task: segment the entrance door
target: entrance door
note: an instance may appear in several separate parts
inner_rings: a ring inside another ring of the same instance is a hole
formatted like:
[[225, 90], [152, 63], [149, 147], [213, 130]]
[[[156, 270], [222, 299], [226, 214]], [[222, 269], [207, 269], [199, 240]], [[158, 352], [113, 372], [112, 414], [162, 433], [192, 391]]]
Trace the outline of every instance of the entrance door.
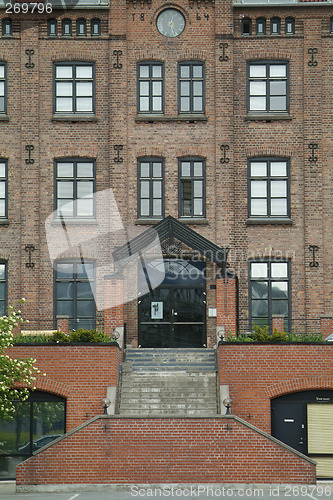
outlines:
[[272, 402], [272, 435], [283, 442], [302, 453], [307, 454], [306, 406], [301, 403], [277, 403]]
[[139, 344], [143, 347], [161, 348], [178, 347], [203, 347], [206, 342], [205, 333], [205, 292], [203, 288], [171, 287], [165, 287], [161, 286], [143, 297], [139, 302]]

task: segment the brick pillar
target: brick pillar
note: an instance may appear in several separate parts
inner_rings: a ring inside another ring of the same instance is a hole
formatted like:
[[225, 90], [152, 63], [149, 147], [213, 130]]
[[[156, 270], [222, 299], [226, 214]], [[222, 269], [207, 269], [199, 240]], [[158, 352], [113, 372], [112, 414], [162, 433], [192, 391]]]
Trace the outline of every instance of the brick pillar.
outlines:
[[124, 324], [124, 276], [117, 274], [105, 277], [104, 286], [104, 334], [111, 334], [113, 329], [117, 327], [122, 327]]
[[325, 317], [321, 317], [320, 320], [321, 329], [321, 333], [323, 336], [324, 341], [325, 339], [325, 338], [333, 333], [333, 317], [331, 316], [327, 316]]
[[237, 333], [237, 326], [236, 295], [236, 278], [228, 276], [224, 277], [216, 277], [216, 294], [217, 316], [217, 327], [224, 327], [225, 334], [231, 332], [235, 337]]
[[283, 333], [284, 331], [284, 316], [282, 315], [277, 315], [272, 317], [272, 330], [273, 332], [275, 328], [278, 332]]
[[57, 331], [60, 331], [66, 334], [69, 334], [69, 317], [67, 316], [57, 316]]

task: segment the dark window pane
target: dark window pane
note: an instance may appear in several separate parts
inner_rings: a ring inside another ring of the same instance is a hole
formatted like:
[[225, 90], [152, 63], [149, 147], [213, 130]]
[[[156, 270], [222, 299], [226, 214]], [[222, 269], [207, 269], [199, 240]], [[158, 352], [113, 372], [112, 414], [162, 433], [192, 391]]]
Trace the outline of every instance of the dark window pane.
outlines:
[[252, 316], [259, 317], [267, 317], [268, 315], [268, 300], [252, 300]]
[[82, 278], [93, 279], [94, 275], [94, 264], [90, 263], [86, 263], [82, 264], [77, 264], [77, 270], [76, 270], [78, 279], [79, 278]]
[[93, 294], [90, 283], [78, 282], [77, 285], [77, 298], [80, 299], [85, 299], [83, 298], [89, 299], [93, 299]]
[[58, 263], [57, 266], [57, 278], [65, 278], [69, 279], [73, 278], [74, 266], [73, 264], [69, 263]]
[[268, 298], [268, 282], [263, 282], [259, 281], [257, 282], [252, 282], [251, 284], [252, 294], [252, 298], [261, 299], [261, 298], [265, 299]]
[[272, 293], [272, 298], [275, 299], [287, 299], [288, 297], [288, 283], [286, 282], [273, 282], [272, 285], [271, 289]]
[[288, 301], [286, 300], [273, 300], [272, 303], [272, 315], [281, 315], [288, 316]]
[[94, 316], [94, 309], [95, 305], [93, 301], [85, 300], [79, 300], [77, 303], [77, 316], [81, 318], [89, 318]]
[[57, 315], [65, 315], [71, 317], [73, 317], [73, 303], [72, 301], [68, 301], [58, 300], [57, 303]]
[[73, 298], [73, 283], [57, 283], [56, 290], [57, 288], [57, 299], [67, 299], [72, 300]]

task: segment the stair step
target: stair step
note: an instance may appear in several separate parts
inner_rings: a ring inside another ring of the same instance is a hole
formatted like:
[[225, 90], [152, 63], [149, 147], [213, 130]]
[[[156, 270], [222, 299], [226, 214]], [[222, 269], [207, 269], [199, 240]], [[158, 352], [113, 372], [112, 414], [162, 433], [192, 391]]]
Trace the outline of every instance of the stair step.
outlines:
[[126, 352], [125, 360], [122, 366], [122, 375], [119, 408], [121, 415], [132, 416], [154, 415], [163, 416], [211, 416], [217, 414], [216, 362], [214, 350], [202, 349], [133, 349], [129, 348]]

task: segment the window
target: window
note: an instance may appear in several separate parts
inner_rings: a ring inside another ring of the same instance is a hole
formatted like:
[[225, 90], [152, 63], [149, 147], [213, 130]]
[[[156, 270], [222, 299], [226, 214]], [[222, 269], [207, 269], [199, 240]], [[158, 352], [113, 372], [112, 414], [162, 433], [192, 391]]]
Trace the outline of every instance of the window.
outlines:
[[138, 113], [163, 113], [164, 104], [163, 103], [163, 63], [140, 63], [138, 66]]
[[282, 62], [257, 62], [248, 64], [248, 93], [249, 97], [248, 106], [248, 112], [265, 113], [288, 112], [289, 103], [288, 100], [288, 63]]
[[64, 114], [81, 113], [90, 114], [94, 112], [94, 65], [85, 63], [63, 63], [55, 65], [55, 113]]
[[333, 34], [333, 17], [331, 17], [330, 20], [330, 34]]
[[281, 22], [280, 18], [276, 17], [272, 17], [270, 21], [270, 31], [271, 35], [280, 35]]
[[76, 24], [76, 35], [79, 36], [86, 36], [87, 34], [86, 24], [86, 20], [83, 18], [79, 18], [81, 19], [77, 19]]
[[204, 113], [204, 64], [199, 62], [184, 62], [179, 64], [178, 69], [179, 100], [179, 113]]
[[7, 108], [6, 102], [7, 98], [6, 91], [6, 63], [0, 62], [0, 114], [6, 114]]
[[179, 217], [205, 217], [205, 160], [186, 158], [179, 161]]
[[95, 217], [95, 205], [94, 201], [95, 183], [95, 165], [94, 161], [77, 159], [78, 160], [58, 160], [55, 164], [55, 208], [57, 217], [62, 216], [66, 218], [80, 218], [87, 219]]
[[292, 17], [287, 17], [285, 20], [285, 34], [287, 35], [291, 35], [295, 34], [295, 19]]
[[243, 19], [242, 20], [241, 27], [241, 31], [242, 35], [251, 35], [252, 31], [252, 23], [250, 18], [245, 18]]
[[96, 18], [95, 18], [91, 20], [91, 36], [95, 36], [97, 37], [101, 36], [101, 23], [100, 19]]
[[56, 37], [57, 35], [57, 20], [55, 19], [49, 19], [47, 22], [47, 31], [48, 37]]
[[95, 267], [93, 262], [69, 261], [60, 261], [55, 264], [55, 322], [57, 316], [69, 316], [69, 329], [71, 330], [80, 328], [89, 329], [95, 328], [95, 319], [96, 311], [93, 291], [95, 284]]
[[11, 37], [12, 35], [12, 20], [9, 18], [4, 18], [2, 21], [2, 37]]
[[65, 36], [72, 36], [72, 21], [69, 19], [63, 19], [62, 22], [62, 35]]
[[256, 21], [256, 34], [259, 35], [266, 35], [266, 19], [264, 18], [257, 18]]
[[266, 261], [268, 262], [258, 261], [250, 262], [250, 289], [249, 293], [250, 299], [250, 316], [251, 322], [250, 329], [252, 326], [252, 322], [258, 325], [263, 326], [267, 325], [272, 326], [272, 316], [277, 315], [283, 315], [285, 319], [285, 330], [290, 332], [290, 267], [289, 262], [275, 261]]
[[249, 218], [287, 218], [290, 216], [289, 191], [289, 162], [284, 159], [263, 159], [257, 158], [249, 161]]
[[35, 390], [30, 393], [28, 400], [23, 401], [17, 400], [13, 401], [15, 410], [12, 417], [4, 417], [0, 418], [0, 425], [2, 436], [0, 444], [0, 453], [1, 457], [0, 466], [0, 476], [2, 480], [15, 479], [15, 469], [18, 464], [32, 455], [32, 453], [65, 433], [66, 429], [66, 399], [56, 395]]
[[6, 314], [7, 306], [7, 263], [3, 261], [0, 261], [0, 316], [2, 316]]
[[0, 219], [7, 219], [8, 214], [7, 213], [7, 203], [8, 195], [7, 188], [8, 190], [7, 181], [7, 161], [0, 159]]
[[164, 215], [164, 164], [162, 159], [158, 158], [145, 158], [139, 160], [138, 165], [138, 218], [156, 218], [161, 219]]

